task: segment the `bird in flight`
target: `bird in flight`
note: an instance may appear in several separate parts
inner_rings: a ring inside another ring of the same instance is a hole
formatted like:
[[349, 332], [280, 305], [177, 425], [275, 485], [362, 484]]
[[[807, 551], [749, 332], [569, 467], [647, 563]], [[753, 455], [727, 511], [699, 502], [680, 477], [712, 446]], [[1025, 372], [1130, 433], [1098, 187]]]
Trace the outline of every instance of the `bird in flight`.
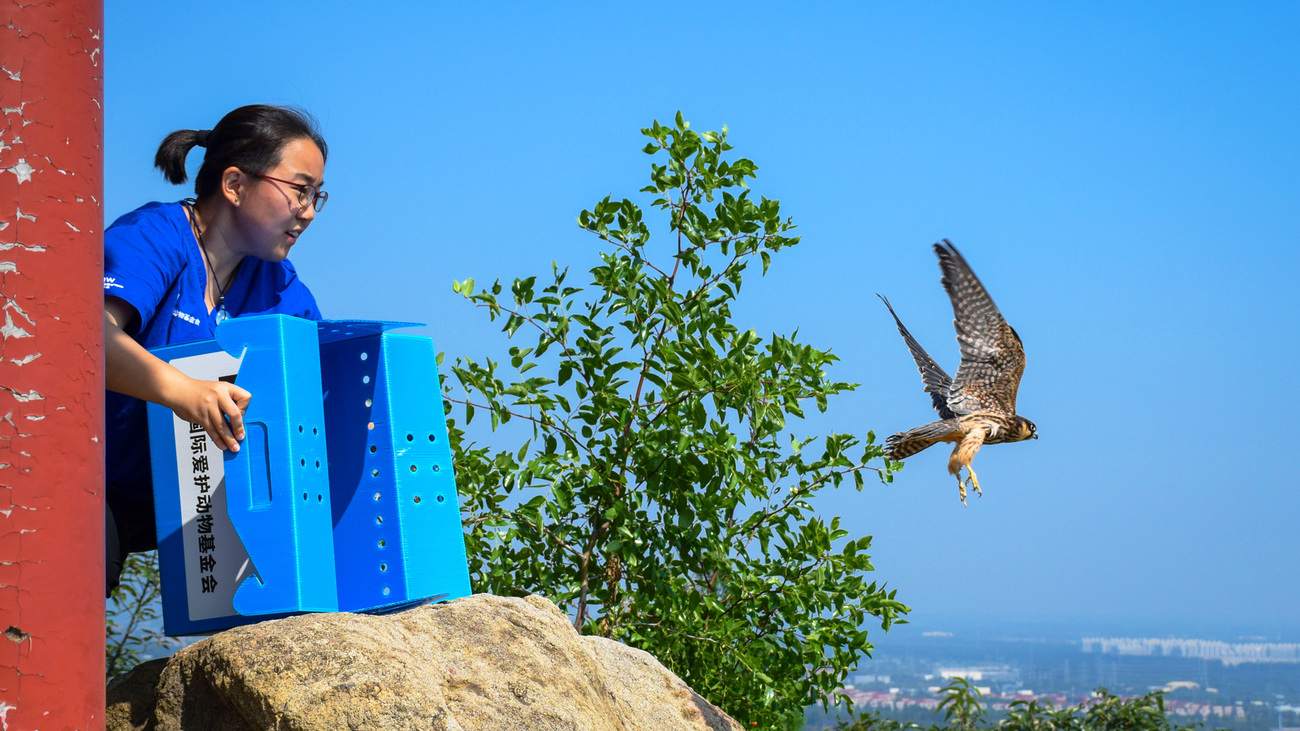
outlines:
[[[941, 281], [953, 305], [955, 327], [962, 357], [955, 378], [950, 378], [909, 332], [884, 296], [878, 294], [890, 312], [918, 368], [940, 420], [887, 437], [886, 454], [890, 460], [901, 460], [940, 442], [956, 443], [948, 463], [948, 471], [957, 477], [961, 502], [966, 505], [967, 483], [982, 497], [982, 492], [971, 462], [982, 445], [1037, 439], [1036, 424], [1016, 414], [1015, 409], [1018, 388], [1026, 363], [1022, 342], [1013, 328], [1008, 324], [964, 258], [947, 239], [934, 245], [942, 273]], [[960, 475], [962, 466], [969, 472], [965, 482]]]

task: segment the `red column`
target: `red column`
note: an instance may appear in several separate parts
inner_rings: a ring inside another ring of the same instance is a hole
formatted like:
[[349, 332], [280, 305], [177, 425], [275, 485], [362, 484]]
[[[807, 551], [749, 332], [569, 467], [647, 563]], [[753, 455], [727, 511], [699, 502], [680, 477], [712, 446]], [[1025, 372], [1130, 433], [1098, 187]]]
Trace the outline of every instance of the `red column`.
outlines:
[[103, 441], [102, 278], [103, 0], [49, 0], [29, 3], [11, 2], [0, 7], [0, 633], [0, 729], [102, 729], [104, 712]]

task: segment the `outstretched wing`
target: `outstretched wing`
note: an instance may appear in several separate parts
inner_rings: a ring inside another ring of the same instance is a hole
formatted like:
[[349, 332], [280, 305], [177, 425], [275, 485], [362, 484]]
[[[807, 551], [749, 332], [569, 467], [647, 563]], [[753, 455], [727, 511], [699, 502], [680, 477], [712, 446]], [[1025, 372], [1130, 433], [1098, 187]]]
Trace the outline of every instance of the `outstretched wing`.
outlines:
[[1020, 338], [1002, 316], [987, 292], [962, 256], [947, 239], [934, 245], [943, 275], [941, 281], [951, 300], [954, 312], [954, 323], [961, 352], [961, 361], [950, 390], [948, 406], [958, 414], [988, 411], [1009, 415], [1014, 415], [1018, 388], [1025, 366], [1025, 354]]
[[942, 419], [954, 419], [956, 415], [949, 407], [949, 393], [953, 380], [931, 357], [914, 338], [901, 321], [884, 295], [876, 294], [884, 303], [895, 320], [899, 331], [915, 361], [924, 383], [924, 390], [931, 396], [933, 405]]

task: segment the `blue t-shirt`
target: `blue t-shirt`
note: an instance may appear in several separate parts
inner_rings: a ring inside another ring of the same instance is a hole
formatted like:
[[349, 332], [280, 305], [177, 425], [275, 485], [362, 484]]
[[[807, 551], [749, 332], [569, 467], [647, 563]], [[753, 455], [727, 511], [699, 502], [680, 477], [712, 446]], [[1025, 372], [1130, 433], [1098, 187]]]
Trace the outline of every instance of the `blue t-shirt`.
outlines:
[[[146, 349], [213, 338], [216, 326], [215, 313], [207, 310], [205, 299], [208, 269], [182, 204], [153, 202], [120, 217], [105, 231], [104, 294], [122, 299], [135, 308], [141, 320], [132, 337]], [[142, 500], [152, 495], [145, 402], [110, 390], [106, 395], [106, 477], [108, 493]], [[289, 261], [267, 262], [250, 256], [244, 258], [223, 300], [229, 315], [286, 314], [313, 320], [322, 319], [314, 298]]]

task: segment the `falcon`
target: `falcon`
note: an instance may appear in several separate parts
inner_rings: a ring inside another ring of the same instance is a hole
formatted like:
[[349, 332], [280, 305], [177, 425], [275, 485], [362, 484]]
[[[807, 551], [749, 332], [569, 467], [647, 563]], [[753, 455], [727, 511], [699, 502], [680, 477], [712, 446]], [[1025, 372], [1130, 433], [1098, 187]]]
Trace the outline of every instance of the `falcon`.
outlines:
[[[1026, 363], [1022, 342], [1013, 328], [1008, 324], [964, 258], [946, 238], [934, 246], [942, 273], [941, 282], [951, 301], [961, 358], [955, 378], [950, 377], [911, 335], [884, 296], [878, 294], [891, 313], [921, 375], [923, 383], [941, 420], [889, 436], [886, 441], [886, 457], [900, 461], [940, 442], [956, 443], [948, 463], [948, 472], [957, 477], [960, 499], [966, 505], [967, 483], [982, 497], [982, 492], [971, 462], [982, 445], [1037, 439], [1036, 424], [1015, 413], [1017, 391]], [[966, 481], [961, 478], [962, 466], [969, 472]]]

